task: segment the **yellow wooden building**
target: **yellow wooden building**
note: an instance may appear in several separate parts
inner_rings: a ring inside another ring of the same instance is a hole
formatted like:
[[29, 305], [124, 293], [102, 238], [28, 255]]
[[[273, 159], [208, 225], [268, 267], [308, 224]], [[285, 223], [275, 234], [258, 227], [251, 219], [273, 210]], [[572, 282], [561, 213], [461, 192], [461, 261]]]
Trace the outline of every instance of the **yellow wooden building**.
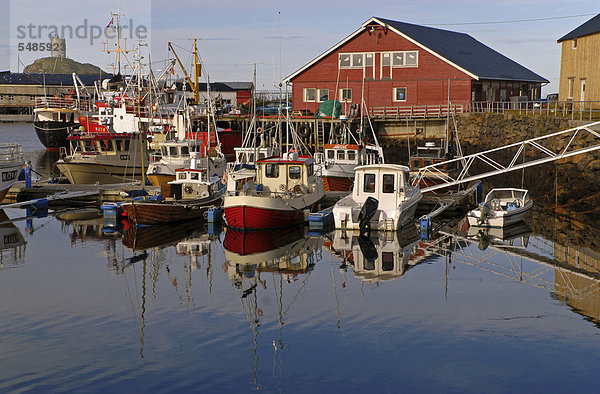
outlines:
[[594, 17], [562, 37], [556, 41], [562, 45], [561, 53], [560, 81], [559, 86], [559, 101], [600, 101], [600, 59], [598, 55], [600, 54], [600, 13]]

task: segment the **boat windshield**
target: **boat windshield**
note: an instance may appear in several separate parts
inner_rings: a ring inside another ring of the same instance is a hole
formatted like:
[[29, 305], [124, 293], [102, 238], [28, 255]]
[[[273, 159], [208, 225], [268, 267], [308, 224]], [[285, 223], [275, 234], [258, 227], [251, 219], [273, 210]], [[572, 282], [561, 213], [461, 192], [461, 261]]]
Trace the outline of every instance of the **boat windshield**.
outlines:
[[300, 166], [289, 166], [289, 178], [292, 179], [300, 179], [301, 177], [301, 170]]

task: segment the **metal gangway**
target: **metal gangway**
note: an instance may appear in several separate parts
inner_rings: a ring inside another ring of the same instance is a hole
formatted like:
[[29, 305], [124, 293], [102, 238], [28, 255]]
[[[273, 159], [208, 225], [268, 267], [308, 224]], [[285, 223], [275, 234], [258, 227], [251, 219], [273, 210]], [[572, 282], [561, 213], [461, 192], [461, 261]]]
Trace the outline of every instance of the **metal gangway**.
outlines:
[[[418, 185], [425, 176], [435, 179], [434, 185], [421, 188], [423, 192], [432, 191], [497, 175], [569, 157], [594, 151], [600, 149], [600, 132], [591, 129], [595, 126], [600, 126], [600, 121], [538, 137], [477, 153], [422, 167], [412, 181], [413, 185]], [[453, 164], [460, 161], [461, 170], [456, 177], [449, 176], [445, 169], [448, 164]], [[476, 163], [483, 163], [486, 171], [476, 174], [470, 173]], [[589, 142], [589, 135], [593, 137]], [[555, 145], [552, 149], [551, 144]]]
[[[581, 298], [591, 293], [595, 295], [600, 287], [600, 273], [578, 268], [531, 250], [526, 244], [536, 237], [529, 234], [522, 234], [522, 240], [514, 242], [508, 241], [491, 241], [488, 247], [482, 250], [477, 239], [452, 230], [438, 232], [436, 238], [430, 241], [421, 241], [418, 248], [429, 254], [447, 257], [449, 263], [460, 263], [480, 269], [505, 278], [554, 292], [558, 291], [569, 296], [569, 298]], [[577, 285], [571, 282], [577, 277], [585, 278], [589, 282], [586, 286]]]

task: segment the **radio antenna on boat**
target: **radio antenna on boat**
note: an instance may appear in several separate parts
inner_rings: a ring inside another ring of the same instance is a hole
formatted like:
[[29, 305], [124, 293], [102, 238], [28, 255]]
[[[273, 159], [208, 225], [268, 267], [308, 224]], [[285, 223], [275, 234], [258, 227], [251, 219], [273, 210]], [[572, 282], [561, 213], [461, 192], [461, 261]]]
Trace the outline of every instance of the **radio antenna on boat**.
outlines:
[[107, 29], [112, 26], [115, 31], [116, 29], [116, 36], [117, 40], [115, 45], [117, 49], [108, 49], [108, 40], [105, 44], [104, 52], [109, 53], [116, 52], [117, 56], [117, 66], [118, 74], [121, 74], [121, 53], [125, 54], [134, 50], [132, 49], [127, 49], [126, 40], [123, 47], [121, 47], [120, 24], [120, 18], [126, 14], [120, 14], [120, 5], [118, 13], [111, 13], [111, 19], [108, 24]]

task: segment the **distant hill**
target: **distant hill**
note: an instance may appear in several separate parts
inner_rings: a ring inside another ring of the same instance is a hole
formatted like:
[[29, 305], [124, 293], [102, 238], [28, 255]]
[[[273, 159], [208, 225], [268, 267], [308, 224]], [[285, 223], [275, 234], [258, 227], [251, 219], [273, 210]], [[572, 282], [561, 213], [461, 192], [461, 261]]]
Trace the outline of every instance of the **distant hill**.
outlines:
[[24, 73], [47, 73], [66, 74], [70, 74], [74, 72], [79, 75], [89, 74], [88, 75], [108, 74], [97, 66], [87, 63], [80, 63], [71, 59], [67, 58], [46, 57], [35, 60], [34, 63], [25, 67]]

